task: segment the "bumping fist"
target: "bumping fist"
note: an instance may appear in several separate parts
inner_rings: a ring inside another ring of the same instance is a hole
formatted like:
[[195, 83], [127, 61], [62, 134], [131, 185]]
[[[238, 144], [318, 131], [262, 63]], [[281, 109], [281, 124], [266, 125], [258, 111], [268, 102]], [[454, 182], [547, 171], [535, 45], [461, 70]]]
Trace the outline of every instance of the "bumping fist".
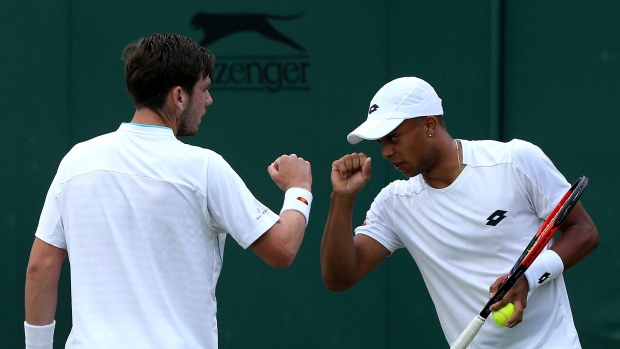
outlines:
[[295, 154], [289, 155], [282, 155], [269, 165], [268, 169], [267, 169], [272, 179], [281, 190], [285, 191], [290, 188], [297, 187], [311, 191], [312, 181], [311, 166], [309, 162], [300, 157]]
[[371, 166], [371, 158], [363, 153], [353, 153], [344, 156], [332, 163], [332, 170], [331, 179], [334, 193], [341, 194], [357, 194], [365, 185], [370, 180], [372, 167]]

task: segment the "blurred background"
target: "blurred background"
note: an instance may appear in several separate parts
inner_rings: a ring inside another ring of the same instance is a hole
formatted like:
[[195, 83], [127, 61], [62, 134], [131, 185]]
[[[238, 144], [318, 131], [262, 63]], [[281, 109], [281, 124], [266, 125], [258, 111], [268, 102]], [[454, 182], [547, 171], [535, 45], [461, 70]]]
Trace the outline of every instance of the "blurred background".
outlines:
[[[181, 140], [220, 152], [241, 176], [255, 196], [277, 213], [284, 197], [267, 173], [266, 167], [282, 153], [295, 153], [312, 162], [315, 200], [304, 243], [291, 269], [269, 269], [251, 250], [243, 251], [231, 238], [226, 247], [223, 270], [218, 287], [220, 348], [447, 348], [435, 311], [415, 264], [405, 250], [400, 250], [351, 290], [339, 293], [328, 292], [321, 281], [319, 250], [331, 193], [330, 163], [346, 153], [362, 151], [373, 157], [373, 178], [357, 200], [353, 220], [360, 223], [378, 190], [401, 176], [380, 158], [380, 147], [373, 141], [350, 146], [345, 136], [365, 119], [371, 97], [384, 83], [401, 76], [418, 76], [430, 82], [443, 100], [447, 128], [455, 138], [509, 140], [517, 137], [539, 145], [571, 183], [584, 173], [591, 181], [582, 201], [599, 228], [601, 244], [593, 254], [565, 274], [576, 325], [584, 348], [620, 348], [620, 329], [618, 292], [620, 263], [613, 249], [619, 245], [617, 197], [620, 185], [617, 169], [620, 162], [620, 84], [620, 2], [611, 0], [521, 1], [478, 0], [464, 1], [401, 0], [317, 1], [119, 1], [24, 0], [0, 3], [0, 123], [3, 135], [0, 139], [0, 240], [0, 348], [23, 348], [24, 284], [27, 262], [44, 197], [61, 159], [74, 144], [117, 129], [120, 123], [131, 120], [134, 105], [124, 86], [122, 51], [125, 45], [154, 32], [176, 32], [193, 38], [215, 53], [218, 66], [212, 89], [214, 103], [207, 111], [198, 134]], [[61, 281], [54, 347], [62, 349], [71, 327], [69, 262], [65, 264]]]

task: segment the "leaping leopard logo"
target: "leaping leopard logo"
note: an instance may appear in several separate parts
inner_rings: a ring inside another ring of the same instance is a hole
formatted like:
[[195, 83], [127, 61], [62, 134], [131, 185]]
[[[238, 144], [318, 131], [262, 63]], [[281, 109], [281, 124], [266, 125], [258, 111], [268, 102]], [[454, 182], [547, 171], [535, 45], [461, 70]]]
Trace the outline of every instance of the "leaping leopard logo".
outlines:
[[203, 29], [204, 36], [200, 44], [205, 47], [220, 39], [237, 32], [248, 31], [256, 32], [270, 39], [283, 43], [300, 51], [305, 52], [304, 48], [292, 40], [275, 29], [268, 21], [272, 19], [279, 20], [291, 20], [301, 17], [304, 13], [287, 16], [283, 16], [264, 14], [216, 14], [212, 13], [198, 12], [192, 17], [191, 24], [196, 29]]

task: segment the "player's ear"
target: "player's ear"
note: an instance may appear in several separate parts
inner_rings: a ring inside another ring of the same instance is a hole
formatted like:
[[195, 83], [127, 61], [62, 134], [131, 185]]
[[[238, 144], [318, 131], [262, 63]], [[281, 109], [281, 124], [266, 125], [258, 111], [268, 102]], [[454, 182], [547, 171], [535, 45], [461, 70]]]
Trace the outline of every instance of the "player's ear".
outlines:
[[424, 117], [424, 125], [426, 134], [433, 135], [437, 126], [438, 122], [436, 117], [431, 115]]
[[175, 86], [170, 89], [168, 95], [168, 99], [174, 108], [178, 110], [183, 110], [187, 103], [189, 99], [188, 95], [181, 86]]

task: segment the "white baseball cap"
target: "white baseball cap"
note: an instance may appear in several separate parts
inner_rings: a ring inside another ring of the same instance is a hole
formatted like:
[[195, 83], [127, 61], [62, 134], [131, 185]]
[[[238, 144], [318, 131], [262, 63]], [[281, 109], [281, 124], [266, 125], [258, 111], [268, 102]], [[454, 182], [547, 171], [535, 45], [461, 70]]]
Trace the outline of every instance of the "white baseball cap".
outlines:
[[360, 142], [364, 139], [369, 140], [375, 140], [383, 137], [400, 125], [404, 120], [419, 117], [433, 115], [443, 115], [443, 111], [441, 100], [436, 93], [432, 86], [422, 79], [415, 77], [402, 77], [391, 81], [384, 85], [375, 95], [370, 103], [367, 120], [358, 127], [347, 136], [347, 140], [352, 144], [356, 144]]

